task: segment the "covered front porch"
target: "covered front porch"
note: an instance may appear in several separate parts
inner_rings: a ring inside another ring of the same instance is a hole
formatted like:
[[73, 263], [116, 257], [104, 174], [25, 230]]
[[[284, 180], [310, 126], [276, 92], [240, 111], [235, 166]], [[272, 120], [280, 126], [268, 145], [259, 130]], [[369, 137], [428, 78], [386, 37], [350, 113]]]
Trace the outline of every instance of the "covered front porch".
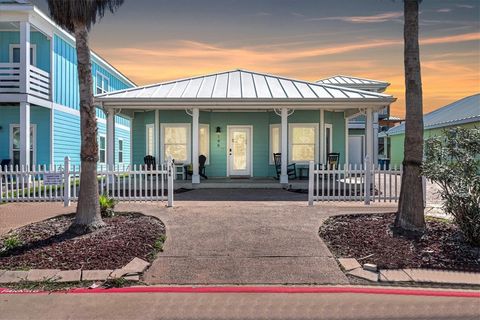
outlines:
[[[114, 133], [113, 118], [119, 112], [132, 117], [132, 164], [143, 165], [147, 156], [154, 156], [156, 163], [162, 163], [170, 157], [175, 160], [177, 185], [210, 187], [249, 188], [253, 186], [269, 188], [280, 187], [290, 184], [306, 185], [306, 181], [309, 161], [326, 164], [328, 154], [338, 154], [337, 164], [348, 164], [348, 120], [360, 114], [366, 114], [366, 154], [373, 159], [373, 113], [385, 107], [395, 100], [392, 96], [330, 85], [312, 83], [275, 76], [240, 70], [226, 72], [125, 90], [100, 95], [95, 98], [107, 112], [107, 163], [115, 166]], [[274, 153], [280, 154], [275, 162]]]

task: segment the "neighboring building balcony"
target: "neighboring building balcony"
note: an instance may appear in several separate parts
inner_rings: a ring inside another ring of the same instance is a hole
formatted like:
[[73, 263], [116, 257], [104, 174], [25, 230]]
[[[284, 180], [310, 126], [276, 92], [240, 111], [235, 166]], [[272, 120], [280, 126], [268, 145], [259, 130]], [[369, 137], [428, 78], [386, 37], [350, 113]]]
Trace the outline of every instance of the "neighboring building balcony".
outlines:
[[51, 100], [51, 86], [50, 73], [31, 65], [26, 68], [21, 68], [20, 63], [0, 63], [0, 94], [27, 94], [46, 100]]

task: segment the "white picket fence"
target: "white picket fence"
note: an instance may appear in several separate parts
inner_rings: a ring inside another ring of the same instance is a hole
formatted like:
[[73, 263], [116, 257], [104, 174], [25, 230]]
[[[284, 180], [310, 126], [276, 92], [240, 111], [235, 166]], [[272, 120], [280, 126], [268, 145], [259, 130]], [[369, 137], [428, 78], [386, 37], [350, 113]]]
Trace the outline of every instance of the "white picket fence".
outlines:
[[360, 201], [369, 204], [372, 202], [396, 202], [399, 200], [402, 176], [403, 171], [401, 166], [388, 167], [377, 165], [370, 165], [367, 157], [364, 165], [354, 165], [348, 164], [331, 167], [327, 167], [321, 164], [315, 164], [311, 160], [309, 167], [308, 202], [311, 206], [315, 202], [322, 201]]
[[[32, 168], [21, 166], [4, 168], [0, 168], [0, 202], [58, 201], [63, 201], [65, 206], [70, 205], [70, 201], [78, 201], [79, 188], [81, 173], [80, 166], [70, 164], [70, 160], [67, 156], [63, 165], [46, 168], [38, 165]], [[152, 167], [140, 166], [108, 166], [100, 167], [97, 171], [97, 176], [100, 195], [106, 195], [117, 200], [128, 201], [167, 201], [167, 206], [173, 206], [174, 181], [174, 164], [169, 159], [166, 163]]]

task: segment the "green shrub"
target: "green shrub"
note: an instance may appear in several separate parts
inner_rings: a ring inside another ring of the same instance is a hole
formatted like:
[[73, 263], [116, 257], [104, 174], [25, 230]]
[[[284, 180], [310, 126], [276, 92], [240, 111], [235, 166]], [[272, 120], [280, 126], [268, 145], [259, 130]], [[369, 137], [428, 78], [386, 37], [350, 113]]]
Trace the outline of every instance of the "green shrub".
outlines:
[[0, 251], [1, 252], [6, 252], [22, 245], [22, 242], [18, 236], [18, 235], [15, 235], [15, 234], [8, 237], [3, 241], [2, 248]]
[[474, 245], [480, 246], [480, 128], [467, 129], [459, 127], [445, 130], [443, 136], [437, 136], [427, 139], [425, 145], [425, 154], [426, 158], [423, 167], [423, 172], [426, 177], [440, 186], [440, 194], [444, 202], [443, 206], [446, 213], [451, 214], [464, 235], [465, 240]]
[[113, 217], [114, 215], [114, 208], [116, 204], [116, 200], [105, 195], [100, 195], [99, 200], [101, 215], [104, 218]]
[[154, 245], [154, 249], [158, 252], [163, 252], [163, 247], [165, 240], [166, 242], [166, 237], [165, 235], [162, 235], [155, 241]]

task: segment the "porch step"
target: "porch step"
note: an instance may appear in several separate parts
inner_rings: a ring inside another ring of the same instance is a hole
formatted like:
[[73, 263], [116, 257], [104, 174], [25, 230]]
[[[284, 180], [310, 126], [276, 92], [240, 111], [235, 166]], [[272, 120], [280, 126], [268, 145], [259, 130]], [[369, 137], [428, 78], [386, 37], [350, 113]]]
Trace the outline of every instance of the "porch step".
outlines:
[[286, 188], [291, 189], [308, 189], [308, 181], [304, 180], [300, 181], [294, 181], [287, 184], [282, 184], [275, 180], [262, 180], [248, 179], [244, 180], [228, 179], [223, 180], [217, 179], [213, 179], [211, 180], [203, 180], [198, 184], [193, 184], [190, 182], [178, 180], [174, 181], [174, 188], [177, 189], [183, 188], [188, 189], [282, 189]]

